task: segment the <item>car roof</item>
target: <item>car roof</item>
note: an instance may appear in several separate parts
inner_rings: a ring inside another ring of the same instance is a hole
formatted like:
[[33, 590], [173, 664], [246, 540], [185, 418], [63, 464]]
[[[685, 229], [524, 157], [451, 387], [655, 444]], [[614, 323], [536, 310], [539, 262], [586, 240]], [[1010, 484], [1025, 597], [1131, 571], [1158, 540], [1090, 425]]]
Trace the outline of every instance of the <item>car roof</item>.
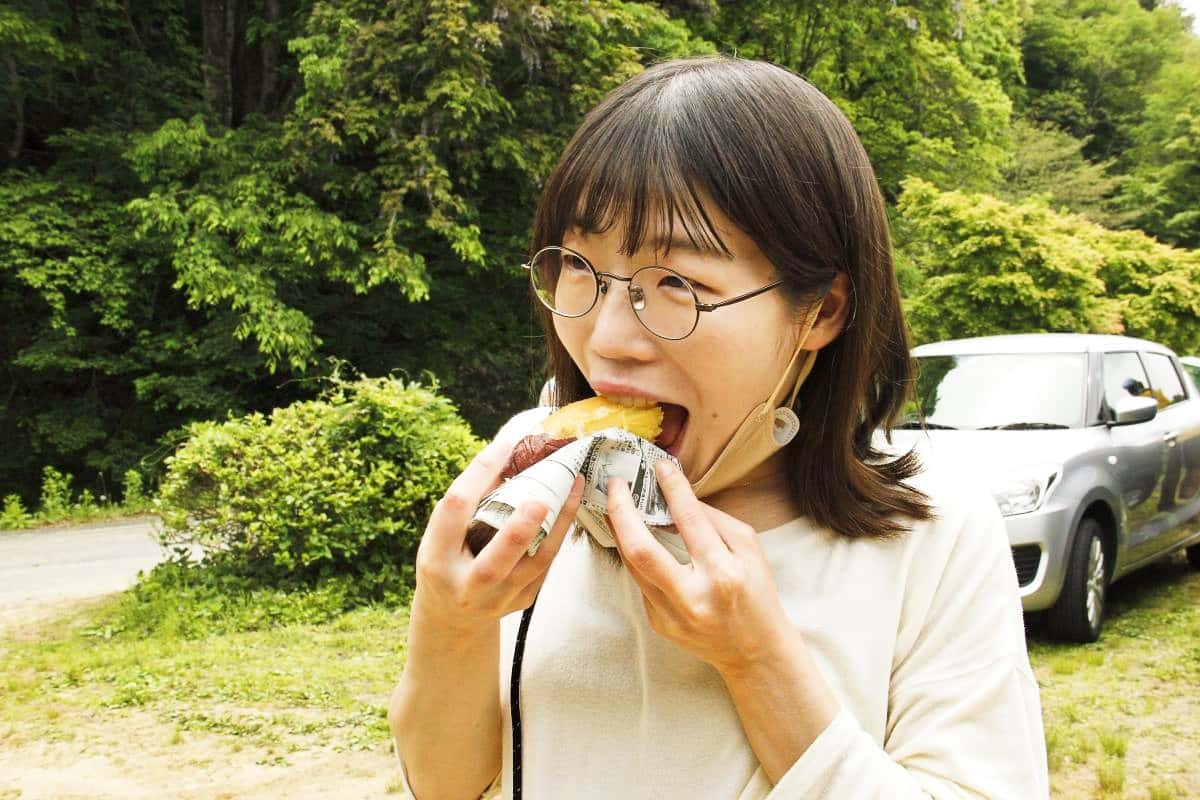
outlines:
[[1181, 362], [1187, 365], [1195, 367], [1200, 367], [1200, 357], [1190, 356], [1182, 356], [1180, 359]]
[[964, 354], [1039, 353], [1077, 353], [1140, 350], [1172, 355], [1173, 351], [1164, 346], [1147, 340], [1116, 335], [1061, 333], [1028, 333], [966, 338], [936, 342], [921, 345], [913, 349], [913, 356], [957, 355]]

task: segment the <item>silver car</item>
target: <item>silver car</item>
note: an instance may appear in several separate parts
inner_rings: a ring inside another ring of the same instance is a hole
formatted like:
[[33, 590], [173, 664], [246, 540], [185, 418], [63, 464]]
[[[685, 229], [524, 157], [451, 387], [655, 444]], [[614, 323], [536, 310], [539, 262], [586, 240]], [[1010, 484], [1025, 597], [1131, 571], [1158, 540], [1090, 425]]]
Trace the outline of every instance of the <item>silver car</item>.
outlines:
[[1193, 566], [1200, 567], [1200, 390], [1171, 350], [1149, 341], [1117, 336], [1065, 334], [1026, 334], [973, 338], [929, 344], [913, 349], [918, 362], [917, 393], [892, 441], [903, 450], [914, 446], [926, 460], [973, 471], [991, 490], [1006, 523], [1025, 611], [1045, 611], [1048, 628], [1059, 639], [1094, 642], [1100, 634], [1108, 584], [1136, 569], [1184, 547]]

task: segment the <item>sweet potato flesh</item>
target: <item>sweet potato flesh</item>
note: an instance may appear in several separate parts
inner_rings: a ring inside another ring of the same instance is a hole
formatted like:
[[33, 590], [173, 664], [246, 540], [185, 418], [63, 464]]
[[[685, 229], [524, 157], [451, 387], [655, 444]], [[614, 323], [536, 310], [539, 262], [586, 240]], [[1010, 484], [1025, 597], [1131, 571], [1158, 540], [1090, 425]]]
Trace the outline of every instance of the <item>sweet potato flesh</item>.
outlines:
[[663, 409], [657, 404], [644, 409], [622, 405], [600, 397], [593, 397], [567, 405], [551, 414], [542, 424], [543, 431], [556, 438], [582, 437], [610, 427], [619, 427], [652, 442], [662, 431]]

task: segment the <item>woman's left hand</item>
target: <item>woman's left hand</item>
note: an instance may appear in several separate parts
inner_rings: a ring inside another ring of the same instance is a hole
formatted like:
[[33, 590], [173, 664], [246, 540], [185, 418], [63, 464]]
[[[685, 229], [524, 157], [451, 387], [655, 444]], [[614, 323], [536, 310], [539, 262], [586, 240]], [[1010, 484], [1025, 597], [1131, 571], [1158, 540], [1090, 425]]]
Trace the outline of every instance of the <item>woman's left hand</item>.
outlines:
[[758, 541], [757, 532], [750, 526], [697, 499], [685, 475], [670, 462], [661, 461], [657, 475], [677, 528], [691, 557], [691, 563], [683, 566], [650, 532], [640, 518], [627, 484], [622, 479], [612, 479], [608, 487], [608, 514], [622, 560], [640, 588], [651, 628], [727, 676], [743, 674], [767, 662], [795, 639], [795, 631], [782, 606], [769, 568]]

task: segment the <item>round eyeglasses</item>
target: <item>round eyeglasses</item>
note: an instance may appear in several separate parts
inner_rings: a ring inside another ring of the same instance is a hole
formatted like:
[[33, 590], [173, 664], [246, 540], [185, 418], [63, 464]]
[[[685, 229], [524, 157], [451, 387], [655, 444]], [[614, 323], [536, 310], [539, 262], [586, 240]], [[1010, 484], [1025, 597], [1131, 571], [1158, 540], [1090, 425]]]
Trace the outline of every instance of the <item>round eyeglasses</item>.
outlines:
[[555, 314], [567, 318], [582, 317], [592, 310], [601, 294], [606, 294], [613, 280], [626, 283], [631, 305], [641, 325], [658, 337], [669, 340], [679, 340], [687, 337], [696, 329], [701, 311], [708, 312], [749, 299], [779, 286], [783, 282], [779, 279], [761, 288], [715, 303], [700, 302], [693, 286], [684, 276], [665, 266], [653, 265], [640, 267], [628, 277], [597, 271], [584, 256], [566, 247], [548, 246], [538, 251], [523, 267], [529, 271], [534, 293], [545, 307]]

